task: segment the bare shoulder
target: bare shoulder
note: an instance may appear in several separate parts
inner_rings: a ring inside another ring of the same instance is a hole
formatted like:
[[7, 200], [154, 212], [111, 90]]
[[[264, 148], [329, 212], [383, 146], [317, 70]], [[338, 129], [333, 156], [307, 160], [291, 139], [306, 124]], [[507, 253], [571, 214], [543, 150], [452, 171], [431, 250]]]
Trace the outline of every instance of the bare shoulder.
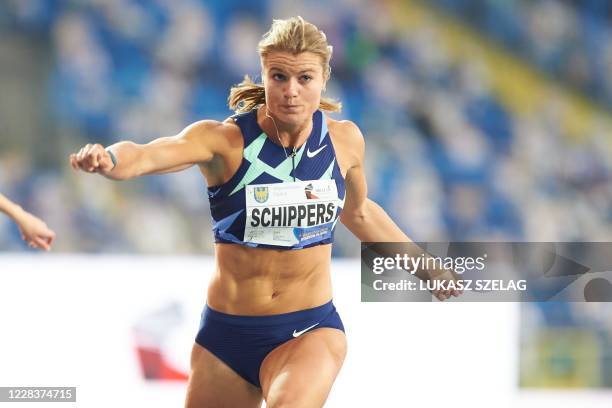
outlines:
[[335, 120], [327, 117], [327, 123], [330, 135], [335, 149], [340, 161], [344, 162], [344, 166], [347, 170], [352, 167], [359, 165], [362, 162], [365, 149], [365, 144], [363, 134], [357, 125], [353, 122], [349, 120]]
[[357, 125], [353, 121], [347, 120], [335, 120], [331, 118], [327, 117], [327, 123], [330, 134], [335, 142], [337, 138], [339, 142], [351, 144], [351, 145], [356, 144], [360, 145], [364, 143], [364, 139], [361, 131]]
[[229, 118], [223, 121], [211, 120], [207, 119], [194, 122], [187, 126], [181, 133], [184, 137], [196, 138], [216, 136], [221, 136], [229, 133], [238, 128], [233, 119]]
[[223, 121], [211, 120], [203, 120], [197, 121], [189, 125], [181, 132], [181, 136], [188, 141], [208, 146], [214, 153], [220, 153], [230, 148], [236, 147], [237, 144], [241, 144], [242, 140], [239, 127], [231, 117]]

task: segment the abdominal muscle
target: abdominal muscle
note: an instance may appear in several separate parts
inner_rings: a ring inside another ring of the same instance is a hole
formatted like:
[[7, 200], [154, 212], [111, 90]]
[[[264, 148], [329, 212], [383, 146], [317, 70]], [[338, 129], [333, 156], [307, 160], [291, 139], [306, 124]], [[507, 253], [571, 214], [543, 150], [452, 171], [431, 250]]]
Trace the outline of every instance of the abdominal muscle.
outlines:
[[332, 296], [330, 273], [331, 253], [331, 245], [321, 245], [299, 250], [285, 250], [254, 248], [241, 245], [218, 243], [216, 247], [216, 269], [209, 286], [207, 303], [212, 309], [225, 313], [237, 315], [267, 315], [291, 312], [319, 306], [329, 301]]

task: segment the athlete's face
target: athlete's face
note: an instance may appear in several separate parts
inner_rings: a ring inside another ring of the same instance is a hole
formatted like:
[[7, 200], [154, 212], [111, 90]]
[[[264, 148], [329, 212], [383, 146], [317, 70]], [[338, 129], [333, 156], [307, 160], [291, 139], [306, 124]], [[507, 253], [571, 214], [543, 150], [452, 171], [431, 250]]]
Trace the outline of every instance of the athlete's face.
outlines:
[[306, 52], [295, 55], [283, 52], [275, 52], [270, 54], [262, 61], [263, 71], [263, 80], [265, 88], [267, 110], [277, 119], [289, 125], [299, 125], [310, 119], [319, 106], [322, 91], [326, 81], [323, 74], [323, 68], [321, 58], [315, 54]]

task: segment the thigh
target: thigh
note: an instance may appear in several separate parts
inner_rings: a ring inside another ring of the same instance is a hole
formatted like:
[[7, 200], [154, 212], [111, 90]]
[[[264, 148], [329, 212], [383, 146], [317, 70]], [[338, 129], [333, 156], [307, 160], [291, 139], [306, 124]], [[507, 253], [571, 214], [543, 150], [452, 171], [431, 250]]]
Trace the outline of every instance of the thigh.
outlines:
[[260, 381], [268, 408], [284, 406], [296, 407], [321, 407], [327, 398], [333, 383], [343, 363], [346, 353], [346, 337], [341, 330], [330, 328], [320, 328], [306, 333], [299, 337], [281, 345], [268, 354], [262, 364], [260, 371]]
[[261, 390], [242, 378], [224, 363], [206, 349], [194, 342], [191, 358], [191, 369], [189, 377], [185, 408], [200, 408], [243, 407], [248, 408], [261, 406], [262, 397]]

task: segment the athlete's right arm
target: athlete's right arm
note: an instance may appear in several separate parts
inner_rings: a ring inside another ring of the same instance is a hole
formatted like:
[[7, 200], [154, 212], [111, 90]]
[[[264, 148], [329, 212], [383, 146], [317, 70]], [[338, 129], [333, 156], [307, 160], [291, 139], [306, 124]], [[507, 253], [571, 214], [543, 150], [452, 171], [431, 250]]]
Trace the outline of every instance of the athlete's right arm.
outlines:
[[[165, 173], [182, 170], [198, 163], [204, 163], [212, 159], [220, 138], [219, 133], [223, 124], [217, 121], [203, 120], [192, 124], [175, 136], [157, 138], [148, 144], [138, 144], [128, 141], [123, 141], [112, 145], [106, 148], [99, 144], [87, 144], [76, 153], [70, 155], [71, 166], [76, 170], [81, 170], [91, 173], [98, 173], [108, 178], [116, 180], [124, 180], [144, 175]], [[115, 165], [109, 151], [115, 156]]]

